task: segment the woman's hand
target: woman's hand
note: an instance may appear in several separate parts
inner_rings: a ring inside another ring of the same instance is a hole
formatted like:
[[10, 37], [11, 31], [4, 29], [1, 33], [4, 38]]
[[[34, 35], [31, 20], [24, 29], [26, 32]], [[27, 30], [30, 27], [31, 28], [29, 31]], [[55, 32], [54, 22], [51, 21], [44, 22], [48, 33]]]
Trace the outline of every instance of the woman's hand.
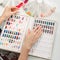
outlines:
[[5, 6], [5, 9], [1, 17], [0, 18], [0, 24], [2, 24], [2, 23], [5, 19], [10, 17], [12, 15], [16, 13], [17, 13], [18, 9], [17, 7], [11, 7], [7, 6], [6, 8]]
[[30, 50], [33, 45], [37, 42], [38, 38], [42, 35], [42, 31], [41, 26], [37, 26], [36, 28], [31, 31], [29, 29], [28, 32], [25, 38], [23, 46], [27, 49]]
[[3, 13], [2, 17], [5, 19], [16, 13], [17, 13], [18, 9], [17, 7], [11, 7], [7, 6], [6, 8], [5, 6], [5, 9]]
[[31, 48], [37, 41], [40, 36], [41, 38], [42, 32], [41, 26], [37, 26], [36, 28], [31, 31], [29, 29], [28, 32], [25, 38], [22, 46], [21, 53], [18, 60], [27, 60], [28, 56], [28, 54]]

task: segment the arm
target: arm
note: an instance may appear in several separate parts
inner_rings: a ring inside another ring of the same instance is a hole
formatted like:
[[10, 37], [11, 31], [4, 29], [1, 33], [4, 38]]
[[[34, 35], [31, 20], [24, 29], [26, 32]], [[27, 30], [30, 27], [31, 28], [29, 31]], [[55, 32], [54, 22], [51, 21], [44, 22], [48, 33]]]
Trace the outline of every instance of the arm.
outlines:
[[2, 23], [5, 19], [6, 18], [2, 15], [0, 18], [0, 24], [2, 24]]
[[21, 53], [18, 60], [27, 60], [28, 56], [28, 54], [31, 48], [35, 43], [35, 41], [36, 43], [38, 39], [42, 34], [42, 30], [40, 26], [37, 27], [31, 31], [29, 29], [28, 32], [24, 40], [23, 47], [22, 45]]
[[26, 47], [24, 45], [21, 50], [21, 53], [18, 60], [27, 60], [28, 56], [28, 54], [30, 50], [26, 49]]
[[[19, 8], [13, 7], [6, 7], [1, 17], [0, 18], [0, 24], [7, 18], [16, 13], [18, 9]], [[12, 10], [13, 8], [13, 12]]]

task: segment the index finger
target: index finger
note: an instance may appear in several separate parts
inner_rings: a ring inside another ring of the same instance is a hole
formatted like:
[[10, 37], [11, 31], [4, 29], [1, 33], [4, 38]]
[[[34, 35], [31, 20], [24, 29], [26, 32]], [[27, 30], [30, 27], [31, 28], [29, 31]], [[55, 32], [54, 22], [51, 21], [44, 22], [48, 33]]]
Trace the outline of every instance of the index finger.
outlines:
[[33, 29], [34, 32], [38, 30], [38, 28], [41, 28], [41, 26], [39, 25]]

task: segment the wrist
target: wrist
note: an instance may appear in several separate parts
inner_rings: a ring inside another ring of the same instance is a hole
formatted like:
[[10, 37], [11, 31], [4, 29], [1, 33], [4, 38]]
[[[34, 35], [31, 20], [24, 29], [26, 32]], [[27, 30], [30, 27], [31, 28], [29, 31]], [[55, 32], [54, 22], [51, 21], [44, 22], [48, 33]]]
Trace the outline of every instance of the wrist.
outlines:
[[4, 21], [5, 20], [5, 16], [3, 14], [0, 18], [0, 20]]
[[23, 45], [21, 51], [21, 52], [24, 51], [28, 53], [29, 53], [30, 49], [27, 49], [26, 46]]
[[5, 19], [4, 15], [3, 17], [2, 15], [0, 18], [0, 24], [2, 24], [2, 23]]
[[23, 48], [24, 46], [26, 50], [30, 51], [32, 47], [32, 44], [25, 42], [23, 44]]
[[6, 15], [4, 14], [2, 14], [2, 18], [5, 19], [6, 19]]

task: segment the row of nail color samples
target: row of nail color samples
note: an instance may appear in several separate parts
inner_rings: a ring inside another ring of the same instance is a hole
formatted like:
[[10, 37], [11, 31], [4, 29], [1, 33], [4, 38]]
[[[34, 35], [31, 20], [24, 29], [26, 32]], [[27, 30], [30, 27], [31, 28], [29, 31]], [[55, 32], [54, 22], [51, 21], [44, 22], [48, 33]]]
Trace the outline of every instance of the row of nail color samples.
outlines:
[[42, 27], [44, 33], [46, 33], [53, 34], [54, 30], [55, 22], [51, 21], [53, 22], [49, 21], [45, 20], [47, 21], [43, 20], [36, 19], [34, 22], [34, 27], [32, 28], [34, 28], [39, 25]]

